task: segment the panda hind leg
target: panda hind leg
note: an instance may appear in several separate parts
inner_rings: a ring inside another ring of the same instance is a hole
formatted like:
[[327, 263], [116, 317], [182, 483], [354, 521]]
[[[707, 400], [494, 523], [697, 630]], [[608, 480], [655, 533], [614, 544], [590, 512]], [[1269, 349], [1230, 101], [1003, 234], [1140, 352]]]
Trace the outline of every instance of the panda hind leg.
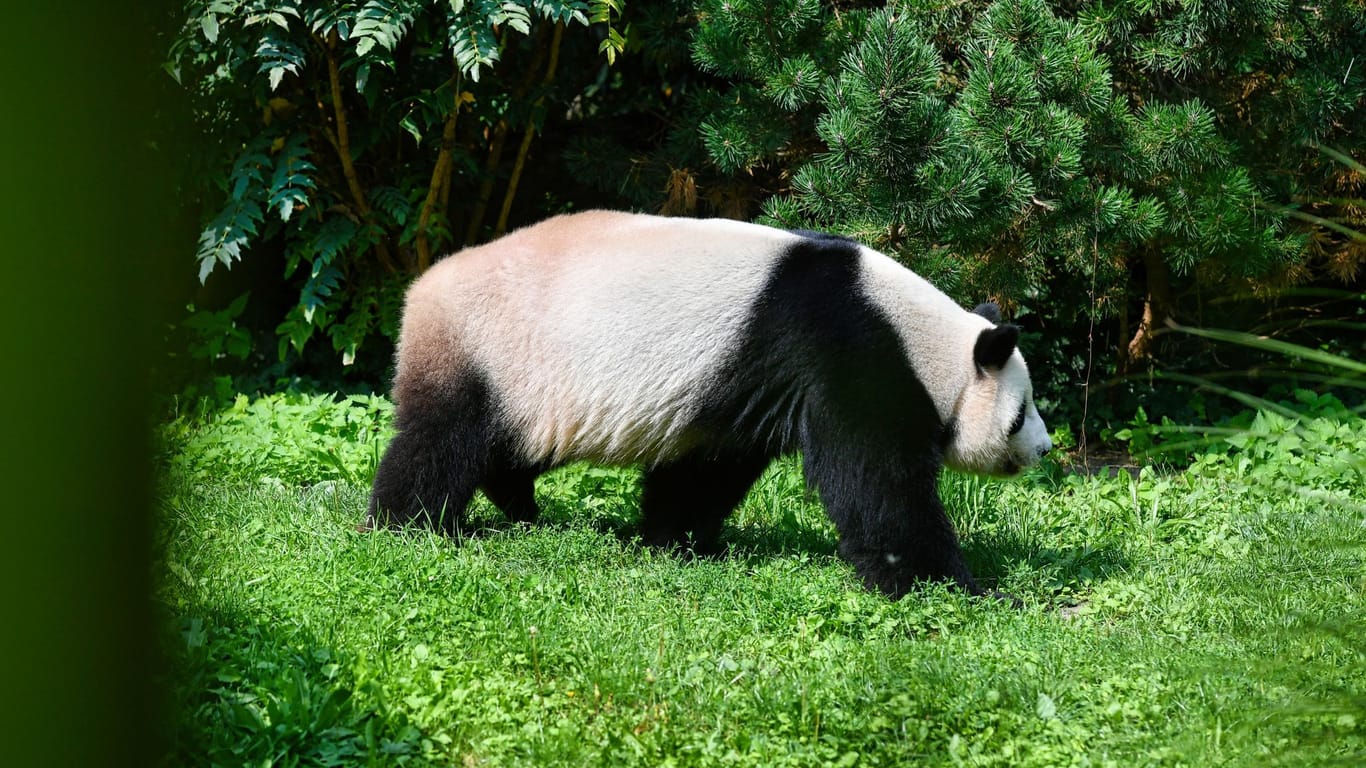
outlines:
[[382, 526], [398, 529], [417, 524], [458, 537], [465, 521], [468, 506], [492, 464], [496, 433], [493, 410], [487, 389], [478, 378], [470, 377], [445, 390], [408, 382], [394, 386], [398, 406], [395, 417], [396, 434], [379, 463], [373, 485], [367, 521], [370, 528]]
[[768, 457], [750, 457], [729, 460], [694, 456], [652, 467], [643, 475], [640, 534], [643, 542], [650, 546], [683, 549], [700, 556], [715, 556], [721, 554], [719, 535], [723, 521], [740, 503], [750, 488], [770, 462]]
[[441, 531], [451, 536], [457, 536], [481, 473], [483, 461], [463, 450], [458, 437], [438, 428], [421, 425], [411, 425], [396, 434], [379, 463], [371, 494], [367, 523], [370, 528], [384, 527], [399, 529], [415, 525]]

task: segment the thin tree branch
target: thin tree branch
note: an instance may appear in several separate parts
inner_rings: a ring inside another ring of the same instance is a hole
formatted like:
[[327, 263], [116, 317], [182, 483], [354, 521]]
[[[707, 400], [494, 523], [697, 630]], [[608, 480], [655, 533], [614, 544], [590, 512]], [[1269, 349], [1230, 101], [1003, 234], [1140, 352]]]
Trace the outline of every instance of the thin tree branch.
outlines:
[[455, 139], [457, 123], [461, 107], [460, 80], [458, 74], [454, 79], [454, 91], [451, 110], [444, 123], [440, 148], [429, 186], [428, 193], [422, 207], [416, 227], [416, 245], [418, 253], [417, 269], [419, 273], [426, 271], [433, 262], [429, 228], [432, 216], [440, 201], [443, 190], [448, 190], [453, 163], [452, 154]]
[[[465, 245], [472, 245], [476, 242], [491, 200], [496, 179], [496, 174], [506, 142], [509, 126], [505, 116], [498, 121], [490, 138], [489, 153], [484, 174], [466, 232]], [[537, 28], [539, 39], [534, 47], [534, 53], [520, 83], [513, 93], [509, 104], [520, 102], [531, 89], [536, 73], [540, 69], [544, 54], [544, 46], [538, 43], [544, 39], [544, 25]]]
[[[350, 149], [349, 125], [347, 121], [340, 80], [339, 64], [334, 50], [339, 38], [334, 29], [325, 41], [315, 35], [315, 40], [322, 45], [327, 59], [335, 126], [335, 146], [341, 162], [344, 176], [358, 212], [368, 225], [374, 225], [374, 216], [358, 177]], [[389, 272], [394, 273], [398, 271], [385, 237], [381, 235], [375, 246], [382, 266]]]
[[536, 129], [535, 122], [537, 112], [543, 107], [546, 96], [545, 92], [553, 82], [555, 77], [564, 29], [563, 22], [557, 22], [554, 31], [546, 74], [542, 82], [543, 91], [536, 101], [514, 163], [500, 213], [494, 229], [494, 237], [500, 236], [505, 232], [508, 218]]
[[466, 231], [465, 245], [473, 245], [477, 240], [492, 194], [497, 168], [500, 162], [508, 131], [507, 119], [500, 119], [495, 127], [490, 140], [489, 152], [486, 163], [485, 171]]

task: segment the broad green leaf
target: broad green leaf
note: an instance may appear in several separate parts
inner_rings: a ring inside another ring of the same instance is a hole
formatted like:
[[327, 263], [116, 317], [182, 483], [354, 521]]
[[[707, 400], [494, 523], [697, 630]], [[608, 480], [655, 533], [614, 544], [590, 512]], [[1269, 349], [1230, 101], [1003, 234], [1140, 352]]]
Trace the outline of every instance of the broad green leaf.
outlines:
[[1053, 699], [1045, 693], [1039, 692], [1036, 702], [1036, 715], [1041, 719], [1048, 720], [1056, 717], [1057, 712], [1057, 708]]
[[210, 13], [201, 18], [201, 28], [205, 37], [210, 44], [214, 44], [217, 42], [219, 30], [219, 23], [215, 14]]
[[400, 126], [412, 136], [417, 144], [420, 145], [422, 140], [422, 134], [421, 130], [414, 120], [413, 115], [410, 113], [404, 116], [400, 122]]
[[364, 94], [370, 73], [370, 61], [363, 61], [357, 66], [356, 73], [356, 92]]

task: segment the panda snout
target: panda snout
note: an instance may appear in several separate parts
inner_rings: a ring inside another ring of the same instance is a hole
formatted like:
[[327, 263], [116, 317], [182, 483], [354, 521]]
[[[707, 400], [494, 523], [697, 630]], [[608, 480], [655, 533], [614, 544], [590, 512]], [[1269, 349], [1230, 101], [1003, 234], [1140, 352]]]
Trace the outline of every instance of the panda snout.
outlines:
[[1002, 470], [1003, 474], [1010, 476], [1016, 474], [1025, 468], [1032, 466], [1037, 463], [1052, 450], [1053, 446], [1051, 439], [1045, 435], [1041, 441], [1028, 445], [1022, 445], [1015, 447]]

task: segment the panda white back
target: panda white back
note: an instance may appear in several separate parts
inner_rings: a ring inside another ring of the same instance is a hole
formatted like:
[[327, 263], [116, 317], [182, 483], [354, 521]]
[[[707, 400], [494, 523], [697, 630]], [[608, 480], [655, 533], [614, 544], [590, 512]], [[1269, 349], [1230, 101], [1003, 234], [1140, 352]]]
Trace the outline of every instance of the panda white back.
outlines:
[[727, 220], [676, 219], [599, 211], [557, 217], [478, 248], [466, 250], [440, 261], [410, 289], [399, 366], [432, 367], [422, 359], [405, 360], [404, 348], [424, 343], [410, 335], [459, 339], [463, 360], [442, 362], [442, 366], [474, 364], [489, 377], [521, 439], [526, 460], [559, 463], [580, 459], [623, 464], [664, 461], [693, 447], [686, 429], [699, 408], [698, 393], [712, 387], [723, 357], [733, 349], [772, 265], [795, 235], [777, 229]]

